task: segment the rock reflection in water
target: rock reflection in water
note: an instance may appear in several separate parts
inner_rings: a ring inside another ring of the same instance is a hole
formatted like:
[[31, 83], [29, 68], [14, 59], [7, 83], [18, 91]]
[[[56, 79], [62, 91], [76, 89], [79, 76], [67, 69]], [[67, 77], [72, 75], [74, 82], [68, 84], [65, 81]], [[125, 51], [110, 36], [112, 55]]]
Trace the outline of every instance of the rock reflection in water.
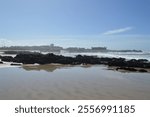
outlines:
[[[65, 69], [72, 67], [80, 66], [78, 65], [68, 65], [54, 64], [49, 64], [45, 65], [24, 65], [21, 67], [27, 71], [33, 71], [31, 70], [40, 71], [42, 70], [48, 72], [53, 72], [58, 69], [63, 69], [67, 68]], [[80, 67], [84, 68], [88, 68], [92, 66], [90, 65], [80, 65], [81, 66]]]

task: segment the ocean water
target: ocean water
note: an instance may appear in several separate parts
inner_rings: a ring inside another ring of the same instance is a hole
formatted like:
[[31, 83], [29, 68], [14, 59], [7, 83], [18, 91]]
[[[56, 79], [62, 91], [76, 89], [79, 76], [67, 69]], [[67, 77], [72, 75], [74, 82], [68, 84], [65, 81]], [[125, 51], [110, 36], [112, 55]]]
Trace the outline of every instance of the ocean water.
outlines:
[[72, 67], [64, 66], [55, 67], [49, 66], [44, 66], [36, 67], [28, 66], [20, 67], [0, 68], [0, 99], [10, 99], [14, 100], [19, 99], [23, 100], [24, 99], [28, 100], [45, 99], [53, 100], [60, 99], [92, 99], [90, 100], [99, 99], [150, 99], [150, 73], [124, 73], [111, 70], [107, 70], [107, 66], [96, 65], [98, 66], [89, 66], [85, 67], [77, 66]]
[[[150, 52], [97, 52], [93, 53], [95, 52], [91, 53], [73, 53], [65, 52], [67, 53], [62, 52], [60, 53], [56, 53], [54, 54], [61, 55], [75, 57], [75, 56], [80, 54], [81, 55], [97, 56], [100, 57], [112, 57], [110, 58], [114, 57], [118, 58], [120, 57], [128, 59], [146, 59], [150, 61]], [[13, 54], [3, 54], [1, 51], [0, 54], [2, 56], [11, 56], [15, 57], [17, 55]], [[48, 52], [43, 52], [43, 54], [46, 54], [50, 52]]]
[[75, 56], [79, 54], [82, 55], [87, 55], [91, 56], [92, 54], [92, 56], [105, 57], [114, 57], [119, 58], [120, 57], [128, 59], [146, 59], [150, 61], [150, 52], [97, 52], [95, 53], [61, 53], [62, 55], [67, 56]]

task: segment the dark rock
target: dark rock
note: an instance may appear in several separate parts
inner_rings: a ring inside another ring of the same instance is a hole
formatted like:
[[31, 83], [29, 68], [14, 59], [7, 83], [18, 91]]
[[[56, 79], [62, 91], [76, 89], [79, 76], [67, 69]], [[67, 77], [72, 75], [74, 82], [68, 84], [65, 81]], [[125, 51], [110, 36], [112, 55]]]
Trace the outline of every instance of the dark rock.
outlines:
[[127, 67], [119, 67], [115, 69], [118, 70], [123, 70], [136, 72], [137, 70], [138, 69]]
[[138, 59], [138, 62], [147, 63], [149, 61], [146, 59]]
[[112, 58], [109, 62], [108, 60], [108, 65], [111, 66], [126, 66], [127, 63], [124, 58]]
[[99, 58], [96, 56], [86, 56], [78, 55], [75, 57], [67, 57], [60, 55], [56, 55], [52, 53], [47, 54], [35, 53], [19, 53], [21, 54], [17, 54], [14, 58], [10, 56], [3, 56], [1, 57], [2, 61], [13, 62], [17, 63], [30, 64], [36, 64], [34, 63], [43, 64], [57, 63], [64, 64], [70, 64], [74, 65], [85, 64], [104, 64], [110, 66], [115, 66], [119, 67], [116, 69], [122, 69], [130, 71], [137, 71], [137, 70], [133, 68], [150, 68], [150, 63], [149, 61], [145, 59], [141, 59], [137, 60], [135, 59], [127, 60], [124, 58], [111, 58], [105, 57]]
[[12, 65], [17, 66], [21, 66], [21, 64], [17, 63], [13, 63], [9, 64], [11, 65], [14, 66]]
[[12, 62], [13, 61], [13, 57], [9, 56], [2, 56], [1, 59], [3, 61]]
[[148, 71], [144, 69], [141, 69], [137, 71], [141, 72], [148, 72]]

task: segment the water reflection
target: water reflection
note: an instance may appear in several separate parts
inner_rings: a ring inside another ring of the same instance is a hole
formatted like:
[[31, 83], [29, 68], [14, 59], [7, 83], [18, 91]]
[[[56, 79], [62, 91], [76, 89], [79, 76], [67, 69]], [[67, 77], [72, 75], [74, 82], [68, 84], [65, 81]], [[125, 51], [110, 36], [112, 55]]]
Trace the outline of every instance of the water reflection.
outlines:
[[[29, 65], [27, 66], [23, 66], [23, 69], [18, 67], [2, 68], [0, 70], [0, 99], [24, 99], [28, 100], [35, 99], [40, 99], [44, 100], [51, 99], [56, 99], [60, 100], [65, 99], [93, 99], [91, 100], [98, 99], [150, 99], [150, 73], [124, 73], [118, 72], [111, 70], [107, 70], [106, 71], [107, 67], [101, 66], [73, 66], [75, 67], [67, 66], [61, 66], [57, 65], [53, 66], [46, 65], [34, 66]], [[87, 68], [81, 68], [83, 67], [89, 67]], [[52, 70], [54, 72], [48, 72]]]
[[58, 69], [65, 69], [73, 67], [75, 67], [79, 66], [83, 68], [89, 68], [92, 66], [90, 65], [68, 65], [54, 64], [49, 64], [47, 65], [24, 65], [20, 68], [22, 68], [27, 71], [34, 71], [32, 70], [36, 71], [40, 71], [53, 72]]

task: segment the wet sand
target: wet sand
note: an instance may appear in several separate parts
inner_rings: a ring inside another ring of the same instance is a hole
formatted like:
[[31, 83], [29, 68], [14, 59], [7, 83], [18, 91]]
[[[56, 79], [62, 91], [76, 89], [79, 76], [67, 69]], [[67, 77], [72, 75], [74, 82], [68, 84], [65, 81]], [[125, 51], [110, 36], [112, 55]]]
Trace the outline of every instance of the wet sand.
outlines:
[[57, 65], [39, 66], [35, 66], [27, 65], [29, 66], [18, 67], [14, 67], [0, 68], [0, 99], [10, 99], [14, 100], [18, 99], [23, 100], [23, 99], [30, 100], [41, 99], [43, 100], [48, 99], [52, 100], [61, 99], [61, 100], [66, 99], [76, 99], [74, 100], [83, 99], [88, 99], [92, 100], [99, 99], [97, 100], [106, 99], [150, 99], [150, 73], [133, 73], [135, 72], [126, 73], [110, 70], [105, 66], [99, 66], [101, 65], [93, 66], [67, 66]]

